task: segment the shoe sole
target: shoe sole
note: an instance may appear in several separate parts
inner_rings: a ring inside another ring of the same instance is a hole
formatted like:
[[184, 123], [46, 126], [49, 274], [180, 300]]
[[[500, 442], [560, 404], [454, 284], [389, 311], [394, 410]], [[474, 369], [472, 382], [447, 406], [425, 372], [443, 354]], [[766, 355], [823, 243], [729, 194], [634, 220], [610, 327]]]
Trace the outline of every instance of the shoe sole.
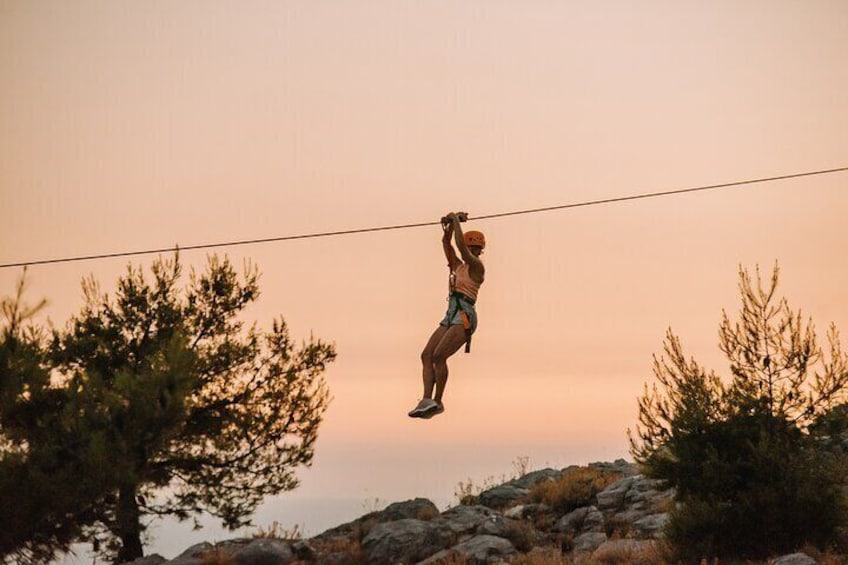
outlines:
[[425, 419], [429, 419], [435, 416], [444, 412], [444, 407], [436, 407], [438, 408], [433, 408], [425, 412], [418, 417]]
[[433, 407], [432, 407], [428, 409], [415, 409], [409, 412], [408, 416], [412, 418], [420, 418], [424, 416], [428, 411], [433, 409]]

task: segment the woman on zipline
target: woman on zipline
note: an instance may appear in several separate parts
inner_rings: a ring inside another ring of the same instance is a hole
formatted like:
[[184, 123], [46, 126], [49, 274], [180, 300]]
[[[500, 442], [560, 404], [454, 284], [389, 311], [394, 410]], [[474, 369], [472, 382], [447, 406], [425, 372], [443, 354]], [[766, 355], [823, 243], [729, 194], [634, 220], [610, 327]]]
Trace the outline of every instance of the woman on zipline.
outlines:
[[[460, 223], [468, 218], [461, 212], [449, 214], [442, 219], [443, 236], [442, 242], [450, 273], [449, 282], [450, 290], [448, 310], [444, 318], [429, 339], [421, 355], [423, 366], [423, 398], [408, 415], [414, 418], [430, 418], [445, 411], [442, 399], [448, 376], [447, 359], [464, 344], [469, 353], [471, 337], [477, 326], [477, 317], [475, 307], [478, 291], [484, 280], [485, 269], [480, 257], [485, 246], [485, 237], [480, 231], [469, 231], [463, 234]], [[451, 243], [451, 239], [455, 240], [458, 256]]]

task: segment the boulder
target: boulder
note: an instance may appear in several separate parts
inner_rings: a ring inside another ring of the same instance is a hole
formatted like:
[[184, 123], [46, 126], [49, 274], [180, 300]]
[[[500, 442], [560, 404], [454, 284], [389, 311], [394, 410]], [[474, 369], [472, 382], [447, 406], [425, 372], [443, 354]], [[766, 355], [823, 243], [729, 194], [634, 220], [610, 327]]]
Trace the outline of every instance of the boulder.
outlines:
[[507, 484], [528, 490], [542, 482], [557, 480], [562, 476], [563, 472], [555, 469], [547, 468], [528, 473], [517, 479], [508, 482]]
[[593, 552], [603, 543], [607, 540], [606, 534], [602, 532], [586, 532], [575, 537], [572, 543], [572, 548], [574, 552]]
[[588, 506], [579, 508], [561, 517], [553, 527], [553, 531], [566, 533], [589, 532], [589, 531], [598, 532], [604, 531], [604, 516], [595, 506]]
[[500, 537], [489, 535], [478, 535], [459, 544], [452, 549], [467, 560], [468, 565], [486, 564], [494, 560], [499, 561], [506, 557], [517, 553], [513, 545], [507, 540]]
[[661, 513], [648, 515], [635, 521], [632, 526], [634, 532], [641, 538], [653, 538], [655, 539], [664, 537], [664, 531], [669, 519], [668, 513]]
[[597, 462], [589, 463], [587, 467], [620, 475], [624, 477], [632, 476], [638, 474], [638, 468], [636, 464], [627, 461], [623, 459], [618, 459], [613, 462]]
[[144, 557], [138, 558], [130, 562], [125, 563], [124, 565], [161, 565], [167, 561], [165, 558], [158, 554], [154, 554]]
[[368, 558], [368, 563], [376, 565], [397, 563], [401, 561], [417, 562], [451, 546], [456, 538], [451, 530], [433, 523], [415, 519], [403, 519], [394, 521], [381, 523], [374, 526], [362, 541], [362, 547]]
[[353, 537], [358, 539], [366, 535], [376, 524], [406, 519], [429, 520], [439, 515], [438, 508], [429, 500], [422, 497], [391, 504], [384, 509], [366, 514], [354, 520], [327, 530], [311, 539], [318, 543], [326, 543], [332, 540], [345, 539]]
[[589, 511], [590, 507], [580, 507], [566, 514], [559, 519], [553, 527], [553, 531], [567, 533], [576, 533], [581, 529], [584, 521]]
[[476, 532], [479, 526], [497, 514], [496, 512], [482, 505], [474, 505], [472, 506], [460, 505], [449, 509], [433, 520], [434, 524], [442, 525], [451, 530], [454, 534], [459, 535], [468, 534]]
[[264, 538], [258, 538], [234, 550], [230, 554], [233, 565], [284, 565], [290, 563], [295, 560], [295, 556], [288, 542], [280, 540]]
[[505, 538], [509, 537], [508, 533], [518, 522], [517, 520], [506, 518], [501, 515], [497, 514], [492, 516], [481, 524], [476, 533], [483, 535], [491, 535]]
[[480, 504], [495, 509], [502, 509], [509, 506], [512, 506], [524, 500], [529, 494], [529, 489], [516, 486], [509, 484], [502, 484], [484, 491], [480, 494], [478, 499]]
[[637, 480], [640, 476], [626, 477], [615, 482], [608, 486], [597, 494], [597, 505], [598, 509], [605, 513], [620, 510], [624, 505], [626, 494]]
[[529, 504], [523, 504], [511, 507], [503, 512], [504, 516], [507, 517], [516, 519], [527, 518], [532, 519], [538, 516], [551, 513], [551, 509], [549, 506], [543, 503], [533, 503]]
[[209, 559], [208, 555], [216, 553], [215, 546], [207, 542], [203, 542], [192, 546], [172, 560], [168, 562], [168, 565], [204, 565]]
[[800, 552], [779, 557], [773, 561], [773, 565], [816, 565], [816, 560], [804, 553]]
[[644, 516], [664, 512], [673, 497], [673, 491], [663, 487], [662, 481], [647, 478], [642, 475], [633, 475], [619, 480], [602, 490], [597, 496], [597, 506], [605, 515], [617, 514], [619, 520], [634, 521]]
[[638, 475], [633, 482], [625, 495], [625, 505], [652, 513], [656, 511], [654, 507], [671, 499], [673, 491], [665, 488], [662, 481]]
[[581, 532], [600, 532], [605, 530], [604, 516], [596, 507], [593, 506], [588, 508], [588, 511], [583, 521]]
[[499, 537], [490, 535], [477, 535], [449, 549], [440, 551], [417, 565], [438, 565], [445, 562], [453, 562], [457, 559], [461, 559], [463, 563], [470, 565], [483, 565], [491, 563], [502, 563], [507, 557], [518, 553], [509, 541]]
[[433, 502], [425, 498], [416, 498], [409, 500], [391, 504], [382, 510], [374, 512], [365, 516], [375, 518], [377, 522], [384, 522], [410, 518], [422, 520], [429, 520], [439, 515], [439, 510]]
[[544, 533], [540, 533], [530, 522], [508, 518], [501, 515], [494, 515], [481, 524], [477, 531], [478, 535], [488, 535], [500, 537], [509, 540], [514, 547], [523, 552], [528, 551], [547, 538]]

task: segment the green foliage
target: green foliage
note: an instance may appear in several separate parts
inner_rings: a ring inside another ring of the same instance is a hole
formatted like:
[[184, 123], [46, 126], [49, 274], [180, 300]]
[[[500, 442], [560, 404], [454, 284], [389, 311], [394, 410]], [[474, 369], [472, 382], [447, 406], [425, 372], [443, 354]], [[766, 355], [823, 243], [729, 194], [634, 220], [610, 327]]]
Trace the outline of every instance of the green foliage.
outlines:
[[697, 560], [703, 557], [761, 557], [798, 548], [808, 543], [821, 547], [837, 542], [837, 531], [846, 522], [845, 496], [841, 488], [846, 463], [838, 441], [823, 441], [824, 433], [842, 433], [846, 428], [845, 410], [839, 407], [845, 402], [848, 382], [848, 358], [840, 350], [836, 329], [830, 328], [828, 355], [818, 346], [812, 323], [803, 323], [800, 313], [793, 313], [785, 300], [775, 300], [778, 272], [775, 267], [769, 286], [764, 287], [758, 273], [756, 282], [740, 268], [741, 314], [735, 323], [724, 312], [720, 330], [720, 348], [729, 358], [731, 378], [726, 382], [685, 357], [679, 340], [669, 330], [664, 348], [666, 355], [655, 359], [654, 372], [660, 386], [655, 385], [639, 398], [639, 425], [635, 434], [630, 433], [631, 452], [649, 475], [665, 480], [676, 489], [677, 508], [672, 512], [668, 533], [669, 540], [683, 559]]
[[85, 526], [93, 522], [93, 510], [108, 490], [107, 466], [97, 457], [103, 453], [102, 436], [82, 437], [72, 432], [76, 411], [70, 391], [52, 386], [44, 331], [27, 325], [27, 320], [43, 306], [44, 301], [32, 308], [23, 304], [24, 280], [22, 276], [15, 298], [2, 300], [2, 322], [0, 328], [0, 507], [0, 559], [17, 563], [45, 563], [57, 552], [66, 550], [82, 533]]
[[113, 297], [102, 293], [94, 280], [84, 281], [85, 307], [66, 326], [46, 339], [43, 331], [26, 333], [7, 313], [0, 356], [0, 421], [3, 437], [0, 486], [18, 471], [34, 504], [43, 496], [34, 495], [41, 473], [64, 473], [68, 480], [44, 492], [69, 501], [64, 511], [70, 532], [45, 545], [46, 551], [61, 550], [71, 541], [90, 539], [118, 560], [140, 557], [147, 516], [171, 515], [184, 520], [204, 511], [218, 517], [230, 528], [242, 527], [264, 497], [296, 487], [295, 467], [311, 463], [319, 425], [330, 398], [322, 374], [335, 355], [334, 347], [313, 338], [296, 347], [282, 318], [275, 321], [269, 333], [245, 326], [238, 315], [258, 297], [257, 272], [248, 266], [241, 278], [227, 261], [212, 256], [202, 274], [192, 272], [184, 289], [177, 286], [182, 274], [178, 258], [154, 261], [150, 282], [140, 269], [129, 268]]

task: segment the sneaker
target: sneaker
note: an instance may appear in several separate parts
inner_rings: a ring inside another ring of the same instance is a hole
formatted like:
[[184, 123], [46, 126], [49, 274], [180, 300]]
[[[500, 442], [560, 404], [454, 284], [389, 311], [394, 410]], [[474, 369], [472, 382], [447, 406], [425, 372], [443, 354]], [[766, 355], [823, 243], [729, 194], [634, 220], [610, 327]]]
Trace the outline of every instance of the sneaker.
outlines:
[[433, 406], [422, 413], [419, 417], [426, 419], [432, 418], [434, 416], [443, 413], [445, 410], [443, 403], [434, 401]]
[[438, 404], [433, 400], [428, 398], [424, 398], [419, 402], [415, 408], [408, 413], [408, 416], [414, 418], [421, 417], [427, 412], [433, 409]]

